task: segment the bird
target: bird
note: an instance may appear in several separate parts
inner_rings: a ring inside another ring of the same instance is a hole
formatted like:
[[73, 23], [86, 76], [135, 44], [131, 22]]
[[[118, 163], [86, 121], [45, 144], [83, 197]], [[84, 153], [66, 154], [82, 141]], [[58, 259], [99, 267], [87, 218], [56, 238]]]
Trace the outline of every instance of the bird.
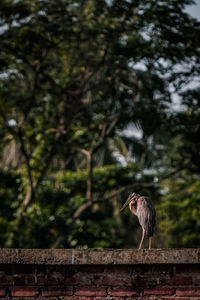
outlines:
[[128, 198], [127, 200], [120, 210], [121, 211], [129, 205], [130, 212], [137, 216], [140, 224], [142, 228], [142, 237], [138, 249], [141, 249], [145, 235], [148, 237], [149, 241], [149, 249], [151, 249], [151, 241], [152, 237], [154, 234], [156, 222], [156, 212], [153, 203], [149, 197], [139, 195], [139, 194], [135, 193], [131, 193]]

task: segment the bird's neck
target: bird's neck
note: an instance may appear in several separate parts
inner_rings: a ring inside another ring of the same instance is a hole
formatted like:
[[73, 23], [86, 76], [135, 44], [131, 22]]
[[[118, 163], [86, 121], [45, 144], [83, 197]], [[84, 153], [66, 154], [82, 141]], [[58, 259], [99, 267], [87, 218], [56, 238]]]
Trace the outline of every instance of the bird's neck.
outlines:
[[129, 203], [129, 208], [132, 213], [136, 215], [137, 215], [137, 205], [135, 206], [132, 201]]

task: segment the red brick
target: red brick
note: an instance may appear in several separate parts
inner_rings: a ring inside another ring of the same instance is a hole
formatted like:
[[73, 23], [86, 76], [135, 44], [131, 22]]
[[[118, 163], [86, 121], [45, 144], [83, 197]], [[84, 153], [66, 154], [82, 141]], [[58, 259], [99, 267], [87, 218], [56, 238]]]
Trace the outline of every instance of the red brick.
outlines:
[[25, 280], [26, 284], [31, 284], [36, 285], [34, 284], [41, 285], [51, 285], [60, 284], [64, 284], [66, 280], [64, 276], [61, 272], [50, 272], [49, 274], [47, 269], [45, 274], [45, 271], [37, 273], [38, 274], [31, 274], [28, 276], [26, 276]]
[[[95, 297], [90, 299], [95, 300], [115, 300], [115, 299], [118, 300], [124, 300], [124, 297], [118, 297], [114, 299], [114, 298], [112, 297], [107, 296], [105, 297]], [[88, 298], [86, 299], [88, 300]]]
[[193, 274], [195, 273], [198, 274], [200, 273], [200, 265], [198, 264], [187, 264], [181, 265], [182, 264], [176, 266], [176, 274], [180, 274], [184, 275]]
[[92, 274], [96, 274], [99, 273], [97, 274], [103, 273], [105, 268], [103, 267], [105, 266], [100, 265], [96, 266], [92, 265], [88, 265], [86, 266], [82, 265], [80, 268], [80, 265], [77, 269], [77, 270], [79, 273], [81, 269], [81, 272], [84, 272], [88, 274], [88, 273], [90, 274], [94, 273]]
[[100, 285], [100, 286], [104, 285], [102, 286], [131, 286], [132, 284], [131, 279], [129, 278], [123, 278], [115, 276], [111, 276], [107, 275], [108, 276], [102, 276], [99, 278], [94, 280], [93, 283], [98, 286]]
[[50, 273], [50, 278], [51, 276], [52, 280], [54, 280], [55, 283], [63, 283], [65, 278], [64, 274], [63, 273], [58, 271], [55, 271]]
[[38, 291], [38, 287], [34, 287], [20, 286], [14, 286], [9, 288], [11, 292], [11, 296], [14, 297], [31, 297], [38, 296], [39, 292]]
[[[37, 277], [33, 274], [26, 274], [25, 279], [25, 285], [35, 285], [33, 286], [38, 285], [38, 281]], [[20, 283], [16, 283], [16, 282], [15, 280], [15, 284], [18, 284]]]
[[2, 278], [1, 279], [1, 285], [5, 286], [6, 285], [14, 285], [15, 281], [14, 277], [11, 275], [6, 275]]
[[153, 276], [144, 276], [140, 275], [142, 276], [135, 277], [132, 282], [132, 286], [133, 285], [136, 287], [151, 287], [156, 286], [160, 283], [161, 279], [161, 278], [156, 277], [156, 278], [151, 277]]
[[50, 275], [52, 274], [38, 274], [40, 275], [36, 275], [36, 280], [37, 284], [44, 285], [54, 285], [58, 283], [57, 279], [55, 279], [55, 278]]
[[144, 290], [144, 293], [142, 294], [147, 295], [173, 295], [175, 291], [175, 289], [173, 288], [159, 288], [155, 289], [152, 289]]
[[[150, 297], [146, 298], [142, 297], [132, 297], [130, 298], [126, 298], [126, 300], [134, 300], [132, 299], [137, 300], [145, 300], [143, 299], [148, 300], [158, 300], [158, 298], [156, 297]], [[173, 300], [176, 300], [174, 297]], [[118, 298], [116, 299], [118, 300]]]
[[21, 286], [19, 285], [24, 285], [25, 283], [25, 279], [27, 275], [28, 274], [14, 274], [13, 277], [13, 284], [16, 285]]
[[[191, 300], [191, 298], [181, 297], [163, 297], [159, 300]], [[196, 298], [192, 298], [194, 300], [198, 300]]]
[[131, 275], [131, 268], [128, 266], [121, 266], [117, 265], [119, 266], [109, 266], [105, 268], [104, 274], [113, 275], [128, 277]]
[[106, 288], [104, 287], [85, 286], [76, 287], [75, 295], [80, 296], [105, 296], [107, 295]]
[[104, 273], [105, 267], [104, 265], [100, 265], [96, 266], [93, 265], [89, 266], [89, 269], [87, 265], [86, 267], [86, 270], [87, 274], [89, 270], [89, 273], [93, 273], [97, 274], [98, 273], [99, 274]]
[[0, 288], [0, 295], [1, 297], [5, 296], [6, 292], [5, 288]]
[[144, 273], [142, 273], [138, 275], [133, 274], [132, 279], [132, 284], [137, 287], [144, 287], [151, 288], [159, 285], [163, 286], [167, 286], [168, 285], [171, 278], [170, 274], [162, 272], [162, 268], [160, 273], [157, 273], [159, 272], [153, 273], [147, 272], [143, 274]]
[[12, 270], [12, 274], [8, 272], [2, 281], [7, 282], [7, 284], [8, 286], [10, 281], [10, 285], [22, 286], [26, 285], [31, 285], [35, 286], [37, 284], [35, 271], [31, 266], [20, 264], [21, 265], [14, 266], [14, 268]]
[[71, 286], [64, 286], [66, 287], [60, 286], [50, 286], [48, 287], [42, 288], [42, 296], [59, 296], [72, 295], [73, 293], [73, 287]]
[[[33, 276], [33, 273], [31, 277], [30, 275], [26, 280], [26, 284], [35, 285], [35, 284], [40, 285], [46, 285], [46, 284], [50, 285], [52, 284], [51, 280], [47, 280], [50, 278], [47, 279], [47, 275], [44, 274], [44, 273], [40, 273], [38, 274], [34, 274]], [[55, 284], [55, 281], [52, 283]]]
[[95, 274], [92, 274], [84, 272], [80, 272], [76, 273], [73, 277], [74, 278], [67, 278], [65, 282], [69, 282], [69, 280], [72, 280], [73, 284], [78, 285], [86, 286], [87, 285], [92, 285], [91, 277], [92, 278], [96, 277], [95, 276]]
[[64, 282], [63, 284], [66, 285], [77, 285], [81, 283], [81, 281], [78, 281], [77, 278], [76, 278], [72, 276], [71, 277], [67, 277]]
[[109, 291], [109, 295], [115, 297], [122, 297], [126, 296], [127, 297], [136, 296], [138, 293], [138, 291], [134, 289], [126, 288], [122, 288], [118, 287], [120, 288], [114, 288]]
[[[93, 298], [89, 297], [83, 297], [79, 296], [81, 297], [73, 296], [66, 296], [62, 297], [59, 297], [60, 300], [92, 300], [95, 298], [91, 297]], [[46, 299], [49, 300], [49, 299], [50, 298]], [[101, 297], [100, 299], [102, 299]]]
[[194, 276], [193, 277], [193, 284], [198, 286], [199, 284], [200, 286], [200, 276], [198, 275]]
[[183, 287], [185, 288], [180, 288], [176, 290], [176, 295], [179, 296], [183, 297], [186, 296], [200, 296], [200, 288], [190, 287]]
[[[43, 300], [46, 298], [41, 297], [34, 298], [32, 297], [19, 297], [21, 298], [17, 297], [12, 297], [12, 300], [31, 300], [35, 299], [39, 300]], [[58, 300], [58, 298], [56, 297], [49, 297], [45, 299], [48, 300]], [[9, 298], [0, 298], [2, 300], [9, 300]]]
[[172, 277], [171, 281], [170, 282], [171, 285], [191, 285], [192, 283], [192, 278], [188, 276], [177, 276], [179, 275]]

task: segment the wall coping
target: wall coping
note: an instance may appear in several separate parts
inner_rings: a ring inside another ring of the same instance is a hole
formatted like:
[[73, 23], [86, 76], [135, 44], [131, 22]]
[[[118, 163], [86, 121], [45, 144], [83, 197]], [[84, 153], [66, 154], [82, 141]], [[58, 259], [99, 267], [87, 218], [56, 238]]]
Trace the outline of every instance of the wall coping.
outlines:
[[140, 250], [130, 249], [89, 249], [85, 250], [73, 249], [25, 249], [3, 248], [0, 251], [0, 264], [26, 264], [49, 265], [124, 265], [147, 264], [200, 264], [200, 249], [189, 248], [177, 249], [156, 249], [148, 250], [144, 249]]

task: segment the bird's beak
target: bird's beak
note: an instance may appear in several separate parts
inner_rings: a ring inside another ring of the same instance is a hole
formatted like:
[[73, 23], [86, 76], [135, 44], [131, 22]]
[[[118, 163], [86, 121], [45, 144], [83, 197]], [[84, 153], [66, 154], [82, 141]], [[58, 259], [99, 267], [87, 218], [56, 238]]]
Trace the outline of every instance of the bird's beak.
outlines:
[[120, 210], [120, 212], [129, 204], [130, 200], [129, 198], [125, 203]]

